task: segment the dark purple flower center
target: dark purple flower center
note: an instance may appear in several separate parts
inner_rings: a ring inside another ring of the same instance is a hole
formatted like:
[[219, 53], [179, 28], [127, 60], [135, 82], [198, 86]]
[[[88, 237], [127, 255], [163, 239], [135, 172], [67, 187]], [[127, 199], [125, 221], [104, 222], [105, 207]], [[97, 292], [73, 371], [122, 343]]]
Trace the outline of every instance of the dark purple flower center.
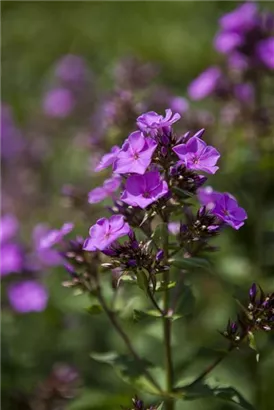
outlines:
[[144, 192], [143, 195], [144, 198], [150, 198], [151, 196], [149, 192]]

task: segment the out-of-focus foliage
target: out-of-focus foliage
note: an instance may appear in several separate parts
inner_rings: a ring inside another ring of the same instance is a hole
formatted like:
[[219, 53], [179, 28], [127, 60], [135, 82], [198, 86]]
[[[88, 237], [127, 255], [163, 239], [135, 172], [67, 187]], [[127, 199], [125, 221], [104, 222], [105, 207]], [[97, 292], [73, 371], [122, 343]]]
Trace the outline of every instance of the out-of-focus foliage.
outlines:
[[[217, 20], [225, 12], [234, 8], [237, 2], [7, 2], [2, 2], [2, 101], [12, 107], [15, 124], [21, 132], [27, 147], [22, 157], [9, 164], [2, 174], [8, 176], [3, 184], [8, 192], [3, 195], [3, 211], [17, 214], [20, 224], [20, 235], [27, 247], [32, 248], [32, 228], [41, 222], [57, 228], [65, 221], [75, 221], [77, 234], [87, 237], [88, 229], [102, 211], [102, 206], [86, 204], [88, 218], [68, 207], [60, 194], [65, 184], [72, 184], [85, 193], [101, 183], [103, 177], [92, 172], [91, 160], [95, 161], [96, 148], [89, 141], [97, 136], [94, 117], [96, 104], [113, 90], [113, 67], [124, 56], [134, 56], [157, 67], [158, 71], [152, 83], [167, 88], [174, 96], [187, 97], [186, 90], [191, 80], [207, 67], [222, 59], [212, 48], [212, 39], [217, 29]], [[2, 290], [2, 405], [4, 410], [45, 409], [45, 401], [53, 390], [56, 397], [56, 406], [62, 403], [68, 410], [106, 410], [129, 406], [136, 391], [129, 385], [125, 385], [109, 365], [100, 363], [90, 357], [91, 352], [104, 353], [116, 350], [122, 354], [124, 349], [119, 338], [111, 328], [107, 319], [98, 311], [91, 315], [86, 312], [91, 303], [86, 296], [74, 296], [71, 290], [60, 285], [68, 276], [62, 267], [44, 268], [39, 277], [49, 290], [48, 308], [42, 312], [21, 314], [12, 311], [7, 300], [6, 289], [16, 276], [4, 278]], [[221, 171], [215, 178], [215, 188], [234, 193], [248, 212], [249, 218], [240, 232], [228, 231], [213, 241], [221, 250], [212, 256], [212, 269], [195, 268], [191, 274], [191, 286], [182, 297], [180, 307], [185, 318], [174, 322], [174, 360], [177, 380], [185, 384], [216, 356], [216, 350], [226, 343], [216, 331], [224, 329], [228, 318], [236, 315], [237, 307], [234, 298], [246, 298], [246, 290], [254, 280], [273, 292], [274, 247], [273, 200], [273, 130], [266, 136], [261, 136], [260, 144], [264, 153], [261, 157], [255, 157], [248, 130], [240, 125], [228, 130], [221, 127], [217, 118], [215, 132], [206, 131], [222, 154]], [[258, 348], [261, 353], [259, 367], [251, 350], [235, 352], [211, 374], [208, 382], [235, 386], [244, 397], [260, 403], [260, 410], [271, 410], [273, 403], [273, 387], [272, 376], [274, 368], [273, 339], [271, 335], [257, 339]], [[69, 53], [84, 58], [90, 75], [84, 107], [80, 106], [75, 115], [63, 120], [46, 116], [43, 111], [44, 95], [55, 85], [54, 68], [58, 60]], [[133, 320], [134, 310], [141, 310], [147, 303], [137, 290], [131, 288], [128, 296], [129, 283], [120, 289], [123, 302], [115, 307], [122, 312], [124, 324], [141, 356], [154, 362], [161, 361], [163, 354], [162, 331], [157, 321], [152, 324], [149, 320]], [[176, 409], [194, 410], [225, 410], [236, 408], [233, 404], [224, 404], [209, 397], [205, 400], [178, 402]], [[217, 114], [220, 103], [205, 100], [191, 105]], [[106, 135], [99, 143], [99, 154], [112, 145], [115, 135]], [[265, 85], [267, 99], [274, 99], [273, 75]], [[107, 272], [104, 278], [107, 296], [111, 294], [109, 277]], [[159, 381], [164, 377], [160, 368], [155, 374]], [[273, 3], [262, 3], [266, 9], [274, 9]], [[146, 400], [153, 402], [153, 396], [148, 395]], [[31, 172], [28, 167], [33, 158]], [[105, 119], [99, 116], [97, 122]]]

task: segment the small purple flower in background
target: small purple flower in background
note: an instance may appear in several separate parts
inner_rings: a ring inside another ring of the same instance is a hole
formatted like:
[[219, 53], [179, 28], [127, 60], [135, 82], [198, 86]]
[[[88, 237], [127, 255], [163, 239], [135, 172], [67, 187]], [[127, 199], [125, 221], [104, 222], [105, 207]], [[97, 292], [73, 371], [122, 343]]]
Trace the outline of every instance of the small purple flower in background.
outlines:
[[107, 248], [115, 241], [119, 238], [124, 236], [130, 233], [131, 229], [127, 222], [124, 221], [124, 216], [120, 215], [113, 215], [110, 219], [102, 218], [98, 220], [96, 224], [91, 227], [89, 232], [90, 238], [87, 239], [84, 244], [83, 249], [87, 251], [103, 250]]
[[113, 146], [110, 152], [104, 155], [103, 156], [100, 161], [98, 165], [96, 166], [95, 171], [97, 172], [108, 167], [113, 164], [116, 159], [118, 154], [120, 151], [120, 147], [118, 146]]
[[221, 32], [216, 35], [216, 36], [214, 40], [214, 45], [216, 50], [221, 53], [226, 54], [231, 52], [236, 48], [242, 44], [243, 40], [242, 36], [237, 33], [233, 32]]
[[58, 61], [56, 66], [55, 73], [56, 77], [66, 82], [71, 83], [78, 83], [85, 80], [87, 73], [87, 69], [85, 61], [80, 57], [76, 55], [70, 54], [63, 57]]
[[260, 41], [257, 46], [256, 51], [257, 55], [260, 60], [268, 69], [273, 70], [274, 68], [274, 37], [270, 37], [270, 38]]
[[44, 286], [37, 282], [33, 280], [28, 280], [24, 281], [11, 284], [8, 288], [8, 298], [11, 305], [14, 310], [20, 313], [39, 312], [45, 310], [48, 300], [48, 295], [47, 291]]
[[62, 241], [63, 237], [70, 233], [74, 227], [74, 223], [65, 223], [59, 230], [55, 229], [53, 230], [49, 230], [46, 234], [46, 235], [41, 238], [40, 241], [39, 245], [38, 245], [40, 249], [45, 249], [50, 248], [54, 245]]
[[74, 108], [75, 103], [74, 98], [72, 94], [68, 89], [64, 88], [58, 88], [48, 91], [44, 98], [43, 104], [43, 108], [44, 112], [47, 116], [59, 118], [65, 118], [70, 115]]
[[14, 121], [11, 108], [7, 105], [2, 103], [1, 106], [1, 135], [0, 133], [1, 139], [1, 158], [8, 160], [13, 158], [17, 158], [22, 152], [25, 148], [25, 142], [21, 133], [14, 123]]
[[237, 200], [228, 193], [224, 193], [222, 194], [218, 194], [215, 200], [215, 205], [213, 209], [212, 208], [212, 213], [229, 225], [233, 228], [237, 230], [244, 225], [244, 220], [247, 219], [247, 215], [244, 209], [238, 206]]
[[221, 71], [216, 65], [207, 69], [203, 72], [195, 79], [191, 83], [188, 88], [188, 94], [192, 100], [200, 100], [208, 96], [213, 93], [216, 89], [218, 85], [222, 75]]
[[241, 83], [243, 84], [238, 84], [234, 86], [234, 93], [236, 98], [240, 101], [246, 103], [252, 103], [254, 100], [254, 89], [252, 85], [248, 83]]
[[137, 118], [137, 124], [140, 130], [148, 134], [153, 137], [155, 137], [159, 131], [170, 127], [182, 117], [177, 113], [173, 114], [170, 108], [165, 111], [165, 117], [156, 113], [156, 112], [151, 111], [143, 114]]
[[252, 2], [248, 2], [241, 5], [231, 12], [226, 14], [220, 18], [219, 23], [222, 29], [226, 31], [229, 31], [241, 33], [248, 31], [254, 28], [258, 23], [258, 12], [257, 5]]
[[118, 189], [121, 183], [121, 177], [117, 175], [111, 178], [107, 179], [101, 187], [98, 187], [89, 192], [88, 197], [88, 202], [91, 203], [96, 203], [100, 202], [108, 197], [112, 197], [114, 192]]
[[33, 238], [34, 246], [35, 250], [33, 255], [31, 255], [31, 260], [35, 265], [35, 260], [38, 261], [38, 269], [44, 266], [57, 266], [63, 264], [63, 259], [58, 251], [49, 247], [41, 246], [48, 235], [51, 235], [52, 230], [49, 229], [49, 227], [43, 224], [38, 224], [34, 229], [32, 234]]
[[175, 235], [179, 234], [180, 230], [180, 222], [170, 222], [168, 225], [168, 229], [169, 233], [173, 234], [171, 235]]
[[203, 171], [208, 173], [213, 174], [220, 168], [215, 166], [220, 156], [219, 152], [215, 148], [211, 146], [207, 146], [205, 142], [199, 138], [193, 137], [188, 140], [186, 144], [181, 144], [174, 147], [173, 150], [178, 156], [187, 169]]
[[17, 219], [11, 214], [6, 214], [8, 215], [4, 215], [1, 219], [0, 228], [0, 243], [3, 244], [3, 243], [8, 241], [14, 237], [17, 234], [19, 226]]
[[162, 180], [159, 172], [151, 171], [153, 172], [148, 172], [143, 175], [131, 175], [127, 180], [125, 190], [122, 194], [121, 200], [132, 206], [138, 206], [143, 209], [168, 193], [168, 186], [166, 181]]
[[22, 270], [24, 261], [24, 255], [22, 249], [18, 244], [14, 242], [14, 238], [18, 231], [19, 226], [17, 219], [13, 215], [7, 214], [1, 218], [0, 235], [1, 256], [0, 267], [0, 272], [1, 276], [5, 276], [11, 273], [18, 273]]
[[172, 97], [169, 102], [169, 104], [171, 108], [171, 110], [180, 113], [178, 114], [183, 114], [189, 109], [189, 105], [188, 101], [185, 98], [181, 97]]
[[0, 272], [1, 276], [5, 276], [11, 273], [20, 273], [23, 267], [24, 259], [24, 255], [22, 250], [20, 246], [16, 244], [12, 243], [6, 243], [8, 244], [1, 245], [1, 251]]
[[228, 64], [230, 68], [237, 70], [245, 70], [248, 68], [249, 64], [248, 58], [241, 53], [236, 51], [232, 53], [228, 57]]
[[130, 134], [128, 138], [123, 145], [121, 150], [118, 154], [113, 167], [113, 171], [120, 174], [129, 173], [133, 173], [144, 174], [151, 162], [152, 156], [157, 146], [156, 142], [150, 138], [145, 138], [142, 132], [137, 131]]

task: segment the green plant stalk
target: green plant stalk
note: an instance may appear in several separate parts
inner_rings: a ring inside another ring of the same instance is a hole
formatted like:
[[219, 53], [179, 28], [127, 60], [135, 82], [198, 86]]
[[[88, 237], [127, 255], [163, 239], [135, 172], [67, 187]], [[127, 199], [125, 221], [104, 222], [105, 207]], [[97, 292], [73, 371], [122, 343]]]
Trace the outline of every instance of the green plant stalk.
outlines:
[[[113, 326], [121, 337], [126, 345], [129, 351], [135, 359], [136, 361], [141, 362], [143, 362], [141, 358], [135, 350], [132, 345], [129, 338], [123, 329], [118, 321], [114, 312], [108, 308], [108, 306], [102, 294], [100, 287], [98, 287], [97, 290], [97, 296], [100, 303], [103, 309], [111, 322]], [[160, 386], [154, 379], [148, 370], [144, 369], [144, 374], [146, 377], [157, 390], [159, 394], [163, 393], [161, 388]]]
[[[173, 367], [172, 363], [171, 342], [171, 333], [172, 321], [168, 318], [169, 304], [169, 291], [168, 286], [170, 279], [170, 272], [169, 270], [164, 273], [164, 282], [165, 286], [164, 297], [164, 311], [165, 315], [162, 320], [163, 320], [164, 340], [165, 349], [166, 383], [166, 387], [167, 393], [172, 393], [173, 389]], [[166, 263], [169, 258], [169, 250], [168, 229], [168, 225], [165, 221], [165, 228], [163, 236], [163, 244], [164, 256]], [[174, 410], [174, 399], [165, 399], [165, 406], [166, 410]]]

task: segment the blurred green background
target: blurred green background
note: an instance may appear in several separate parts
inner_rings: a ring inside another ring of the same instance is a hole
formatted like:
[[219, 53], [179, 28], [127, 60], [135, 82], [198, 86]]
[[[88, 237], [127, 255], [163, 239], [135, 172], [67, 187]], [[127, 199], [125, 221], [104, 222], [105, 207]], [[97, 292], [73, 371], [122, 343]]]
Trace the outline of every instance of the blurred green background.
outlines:
[[[107, 90], [111, 87], [110, 67], [124, 55], [134, 55], [145, 61], [156, 63], [160, 66], [159, 82], [169, 87], [178, 95], [185, 96], [187, 84], [204, 69], [220, 59], [213, 50], [212, 39], [216, 31], [218, 18], [225, 12], [234, 8], [237, 2], [60, 2], [14, 2], [3, 1], [2, 6], [2, 101], [12, 106], [17, 124], [24, 130], [41, 111], [41, 97], [54, 64], [63, 55], [71, 53], [84, 57], [96, 77], [97, 86]], [[237, 309], [234, 297], [245, 298], [248, 288], [255, 279], [266, 289], [273, 290], [273, 169], [273, 157], [266, 156], [257, 161], [250, 160], [248, 148], [241, 138], [243, 131], [239, 128], [229, 135], [221, 170], [213, 183], [217, 189], [232, 192], [247, 210], [249, 217], [246, 226], [240, 232], [228, 231], [214, 241], [221, 249], [214, 257], [214, 273], [195, 272], [191, 279], [196, 299], [192, 314], [174, 323], [174, 361], [183, 378], [192, 376], [213, 360], [217, 349], [226, 345], [216, 330], [225, 328], [228, 316], [235, 316]], [[74, 297], [71, 291], [62, 287], [61, 282], [67, 278], [63, 269], [55, 269], [45, 277], [50, 293], [49, 307], [41, 314], [17, 315], [4, 307], [2, 316], [2, 410], [28, 409], [27, 404], [41, 382], [47, 379], [55, 363], [64, 362], [75, 367], [81, 376], [79, 394], [65, 407], [71, 410], [114, 409], [129, 405], [135, 390], [121, 381], [112, 369], [89, 358], [90, 352], [124, 351], [119, 338], [112, 330], [106, 318], [89, 316], [85, 310], [89, 303], [85, 296]], [[38, 208], [29, 207], [20, 214], [23, 234], [27, 242], [33, 226], [41, 220], [58, 227], [66, 220], [73, 219], [77, 226], [77, 232], [86, 235], [93, 220], [85, 223], [69, 210], [63, 208], [60, 199], [60, 190], [65, 183], [82, 184], [90, 189], [99, 181], [87, 172], [90, 153], [84, 148], [76, 148], [71, 142], [76, 126], [72, 124], [71, 129], [55, 131], [51, 154], [44, 165], [36, 170], [43, 180], [43, 199]], [[257, 369], [254, 352], [247, 349], [235, 353], [214, 371], [212, 377], [222, 384], [232, 384], [250, 401], [259, 396], [260, 410], [271, 410], [273, 406], [273, 376], [274, 366], [273, 337], [262, 335], [258, 341], [261, 359]], [[144, 303], [137, 290], [123, 288], [121, 292], [126, 302], [123, 307], [125, 325], [141, 355], [159, 363], [163, 363], [163, 350], [160, 327], [156, 324], [132, 324], [132, 307], [142, 307]], [[265, 187], [260, 218], [264, 229], [271, 233], [267, 243], [262, 243], [263, 255], [258, 262], [255, 236], [258, 214], [253, 205], [258, 185], [263, 179]], [[193, 402], [180, 402], [175, 409], [194, 410], [227, 410], [237, 408], [212, 398]], [[273, 3], [266, 2], [263, 7], [274, 10]], [[200, 105], [207, 109], [212, 105], [203, 101]], [[96, 216], [102, 211], [96, 206]]]

